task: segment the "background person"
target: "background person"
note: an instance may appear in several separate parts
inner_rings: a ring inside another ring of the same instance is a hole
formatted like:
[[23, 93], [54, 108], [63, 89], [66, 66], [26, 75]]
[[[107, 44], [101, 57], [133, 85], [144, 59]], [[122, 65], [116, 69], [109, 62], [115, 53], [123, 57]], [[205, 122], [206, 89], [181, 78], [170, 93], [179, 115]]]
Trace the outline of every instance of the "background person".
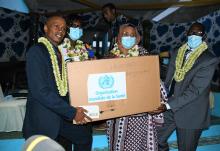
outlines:
[[118, 35], [119, 31], [119, 27], [124, 24], [128, 23], [128, 20], [124, 15], [120, 14], [120, 15], [116, 12], [116, 8], [114, 4], [112, 3], [108, 3], [106, 4], [102, 7], [102, 11], [104, 19], [110, 24], [110, 28], [109, 37], [110, 45], [109, 50], [112, 50], [113, 47], [116, 42], [116, 38]]
[[59, 46], [60, 51], [61, 50], [63, 57], [65, 61], [82, 61], [94, 58], [94, 52], [88, 44], [86, 44], [81, 40], [80, 40], [83, 35], [82, 22], [82, 21], [79, 16], [73, 16], [69, 18], [67, 22], [68, 29], [67, 30], [67, 36]]

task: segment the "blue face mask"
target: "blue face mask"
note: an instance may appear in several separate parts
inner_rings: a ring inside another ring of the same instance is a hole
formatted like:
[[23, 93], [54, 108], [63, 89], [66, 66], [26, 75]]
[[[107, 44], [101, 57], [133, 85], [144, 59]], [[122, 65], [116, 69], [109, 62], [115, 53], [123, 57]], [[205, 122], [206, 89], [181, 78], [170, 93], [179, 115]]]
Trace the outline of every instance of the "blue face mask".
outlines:
[[83, 34], [83, 33], [82, 29], [77, 27], [78, 28], [70, 27], [70, 32], [68, 34], [71, 39], [75, 41], [79, 39]]
[[163, 64], [167, 65], [168, 63], [169, 65], [169, 58], [163, 58]]
[[202, 42], [202, 37], [200, 36], [194, 35], [190, 35], [192, 36], [188, 36], [188, 40], [187, 43], [190, 48], [193, 49], [197, 48]]
[[121, 40], [122, 44], [123, 47], [127, 49], [129, 49], [133, 47], [135, 45], [136, 41], [136, 37], [127, 36], [123, 36]]

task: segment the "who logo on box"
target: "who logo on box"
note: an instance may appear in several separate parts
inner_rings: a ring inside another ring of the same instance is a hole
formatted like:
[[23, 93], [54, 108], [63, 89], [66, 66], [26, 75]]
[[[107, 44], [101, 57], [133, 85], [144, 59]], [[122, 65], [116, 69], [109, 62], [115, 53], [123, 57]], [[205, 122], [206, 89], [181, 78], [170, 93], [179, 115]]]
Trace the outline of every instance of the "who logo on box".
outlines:
[[107, 101], [116, 100], [127, 99], [126, 84], [126, 73], [124, 72], [114, 72], [112, 73], [108, 73], [94, 74], [90, 74], [88, 77], [87, 85], [88, 95], [88, 102], [91, 103]]
[[110, 75], [104, 75], [106, 76], [101, 76], [99, 79], [99, 86], [103, 89], [112, 88], [114, 84], [114, 78]]

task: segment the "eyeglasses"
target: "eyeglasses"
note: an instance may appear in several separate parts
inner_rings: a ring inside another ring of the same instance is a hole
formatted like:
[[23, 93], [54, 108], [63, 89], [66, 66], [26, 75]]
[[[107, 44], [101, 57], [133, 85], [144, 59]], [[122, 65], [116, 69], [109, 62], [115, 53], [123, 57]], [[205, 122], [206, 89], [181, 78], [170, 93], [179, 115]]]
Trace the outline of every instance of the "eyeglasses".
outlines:
[[205, 34], [201, 31], [189, 31], [187, 35], [189, 36], [193, 35], [202, 36]]

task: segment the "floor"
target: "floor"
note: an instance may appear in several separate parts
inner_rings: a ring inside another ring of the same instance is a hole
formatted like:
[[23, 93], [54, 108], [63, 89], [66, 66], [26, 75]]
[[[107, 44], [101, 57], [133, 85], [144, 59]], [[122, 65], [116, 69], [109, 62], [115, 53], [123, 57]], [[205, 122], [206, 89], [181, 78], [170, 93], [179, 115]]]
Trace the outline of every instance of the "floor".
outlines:
[[[220, 103], [219, 98], [220, 100], [220, 93], [218, 93], [218, 98], [216, 97], [217, 102], [216, 100], [215, 104], [216, 108], [212, 110], [212, 115], [216, 115], [217, 116], [212, 116], [212, 120], [211, 121], [212, 125], [211, 126], [208, 130], [204, 131], [200, 140], [199, 145], [197, 149], [197, 151], [220, 151], [220, 110], [219, 112]], [[12, 132], [4, 133], [0, 132], [0, 151], [21, 151], [24, 143], [21, 132]], [[93, 140], [93, 151], [108, 151], [108, 147], [107, 140], [105, 133], [105, 131], [101, 130], [94, 132]], [[169, 141], [170, 151], [178, 151], [177, 146], [176, 139], [176, 135], [174, 132], [169, 139]]]
[[[203, 131], [199, 144], [197, 151], [219, 151], [220, 145], [220, 117], [212, 116], [211, 122], [212, 124], [208, 130]], [[2, 132], [4, 133], [0, 133], [0, 151], [21, 151], [24, 143], [21, 132]], [[93, 142], [93, 151], [108, 151], [108, 147], [107, 140], [105, 133], [105, 131], [101, 130], [96, 130], [94, 131]], [[176, 136], [175, 132], [170, 136], [169, 141], [170, 151], [178, 151], [177, 149]]]

